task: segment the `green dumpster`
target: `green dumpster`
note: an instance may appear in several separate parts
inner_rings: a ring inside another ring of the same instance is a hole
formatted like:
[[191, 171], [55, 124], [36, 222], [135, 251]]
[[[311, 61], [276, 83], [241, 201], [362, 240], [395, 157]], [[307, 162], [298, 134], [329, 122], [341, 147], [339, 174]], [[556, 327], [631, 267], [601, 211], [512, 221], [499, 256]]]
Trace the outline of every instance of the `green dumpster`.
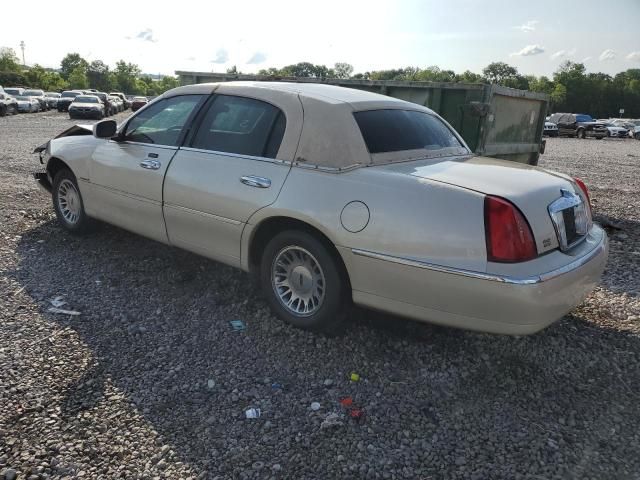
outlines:
[[206, 72], [178, 72], [182, 84], [239, 80], [260, 81], [290, 81], [304, 83], [323, 83], [371, 91], [426, 106], [437, 112], [457, 130], [475, 153], [534, 165], [538, 163], [539, 154], [544, 151], [543, 130], [549, 97], [545, 94], [531, 92], [503, 87], [498, 85], [381, 80], [329, 79], [284, 77], [226, 74]]

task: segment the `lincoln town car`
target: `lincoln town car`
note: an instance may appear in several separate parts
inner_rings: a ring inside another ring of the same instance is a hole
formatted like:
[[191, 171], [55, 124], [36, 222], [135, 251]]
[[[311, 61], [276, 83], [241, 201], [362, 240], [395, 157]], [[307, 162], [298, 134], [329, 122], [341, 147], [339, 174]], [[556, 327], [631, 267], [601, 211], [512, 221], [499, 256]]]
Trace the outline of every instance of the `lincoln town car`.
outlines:
[[432, 110], [419, 105], [364, 91], [319, 84], [267, 82], [232, 82], [178, 87], [159, 96], [119, 125], [108, 119], [91, 126], [75, 126], [36, 149], [45, 168], [35, 178], [51, 193], [57, 218], [64, 229], [80, 235], [97, 219], [241, 269], [254, 275], [275, 315], [299, 328], [325, 331], [334, 329], [345, 320], [352, 304], [422, 321], [479, 331], [508, 334], [530, 334], [546, 327], [580, 304], [598, 283], [608, 255], [607, 235], [592, 219], [588, 188], [580, 179], [528, 165], [474, 155], [457, 132]]

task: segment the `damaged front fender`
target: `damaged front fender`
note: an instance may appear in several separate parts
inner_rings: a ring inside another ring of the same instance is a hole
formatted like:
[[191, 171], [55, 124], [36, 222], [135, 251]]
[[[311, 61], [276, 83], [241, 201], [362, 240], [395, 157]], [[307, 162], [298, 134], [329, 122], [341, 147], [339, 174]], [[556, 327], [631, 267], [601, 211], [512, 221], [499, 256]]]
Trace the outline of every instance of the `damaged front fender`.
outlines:
[[[75, 125], [57, 135], [54, 139], [64, 137], [74, 136], [89, 135], [93, 134], [93, 125]], [[45, 143], [39, 146], [34, 149], [33, 153], [40, 153], [46, 150], [49, 144], [50, 140]]]

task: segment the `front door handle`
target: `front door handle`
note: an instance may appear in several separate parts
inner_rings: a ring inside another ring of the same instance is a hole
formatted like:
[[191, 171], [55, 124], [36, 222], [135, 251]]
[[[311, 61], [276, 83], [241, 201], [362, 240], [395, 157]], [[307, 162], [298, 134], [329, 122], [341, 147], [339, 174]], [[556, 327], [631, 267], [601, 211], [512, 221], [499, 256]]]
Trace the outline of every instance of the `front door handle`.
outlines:
[[271, 185], [271, 180], [267, 178], [258, 176], [250, 175], [242, 176], [240, 179], [241, 182], [246, 185], [258, 188], [269, 188]]
[[156, 160], [145, 160], [139, 163], [142, 168], [153, 170], [157, 170], [160, 169], [161, 165], [160, 161]]

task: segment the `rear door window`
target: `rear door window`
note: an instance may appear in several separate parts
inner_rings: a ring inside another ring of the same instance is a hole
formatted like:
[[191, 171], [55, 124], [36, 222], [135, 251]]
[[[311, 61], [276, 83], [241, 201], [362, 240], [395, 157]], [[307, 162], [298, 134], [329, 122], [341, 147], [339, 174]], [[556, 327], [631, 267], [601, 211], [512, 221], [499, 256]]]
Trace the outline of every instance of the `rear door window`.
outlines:
[[392, 109], [355, 112], [354, 115], [368, 149], [371, 154], [412, 150], [437, 150], [453, 147], [463, 147], [453, 131], [436, 116], [423, 112], [408, 110]]
[[286, 126], [285, 116], [278, 108], [268, 103], [256, 99], [227, 95], [217, 95], [204, 117], [191, 145], [194, 148], [252, 156], [270, 158], [275, 158], [280, 146]]

